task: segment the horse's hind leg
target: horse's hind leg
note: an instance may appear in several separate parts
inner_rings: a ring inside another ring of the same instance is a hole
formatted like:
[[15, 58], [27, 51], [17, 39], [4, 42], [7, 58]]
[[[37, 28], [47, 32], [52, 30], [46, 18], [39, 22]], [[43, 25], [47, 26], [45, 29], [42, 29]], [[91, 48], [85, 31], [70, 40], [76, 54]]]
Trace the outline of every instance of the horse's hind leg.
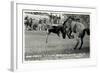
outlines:
[[81, 44], [79, 48], [79, 51], [82, 47], [83, 43], [83, 39], [85, 35], [85, 34], [84, 30], [80, 35], [81, 36], [79, 36], [81, 40]]
[[80, 42], [80, 39], [78, 37], [76, 40], [77, 42], [74, 48], [74, 50], [77, 48]]
[[83, 43], [83, 38], [81, 38], [81, 44], [79, 48], [79, 51], [82, 47]]

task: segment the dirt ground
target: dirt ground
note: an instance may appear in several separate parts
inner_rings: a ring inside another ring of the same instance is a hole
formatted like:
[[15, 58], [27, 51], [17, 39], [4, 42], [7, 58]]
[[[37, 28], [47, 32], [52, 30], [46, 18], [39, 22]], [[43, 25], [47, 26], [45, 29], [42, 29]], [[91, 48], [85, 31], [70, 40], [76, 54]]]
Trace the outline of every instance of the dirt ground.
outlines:
[[48, 43], [46, 43], [46, 32], [44, 31], [25, 31], [25, 38], [24, 36], [25, 42], [25, 53], [24, 51], [25, 59], [26, 61], [41, 60], [49, 60], [64, 59], [76, 59], [85, 58], [89, 58], [90, 54], [90, 40], [88, 35], [85, 35], [84, 40], [84, 42], [81, 50], [76, 49], [76, 50], [73, 49], [76, 43], [76, 40], [74, 39], [68, 39], [68, 37], [65, 38], [67, 39], [62, 39], [62, 36], [59, 37], [55, 34], [54, 33], [50, 34], [49, 38], [48, 39]]

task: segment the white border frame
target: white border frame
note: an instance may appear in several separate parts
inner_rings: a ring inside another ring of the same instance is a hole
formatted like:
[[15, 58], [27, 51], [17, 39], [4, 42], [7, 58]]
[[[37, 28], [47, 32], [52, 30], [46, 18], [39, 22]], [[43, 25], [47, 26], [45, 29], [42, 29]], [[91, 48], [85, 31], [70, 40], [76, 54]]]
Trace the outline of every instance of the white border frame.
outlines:
[[[13, 32], [11, 33], [12, 35], [11, 34], [12, 39], [11, 44], [12, 44], [11, 49], [12, 47], [11, 54], [12, 54], [11, 61], [11, 70], [14, 71], [24, 71], [29, 70], [48, 69], [64, 68], [69, 67], [75, 67], [88, 66], [92, 66], [96, 65], [97, 61], [96, 63], [96, 52], [95, 45], [97, 45], [91, 42], [93, 42], [95, 38], [93, 37], [96, 35], [94, 35], [96, 27], [96, 8], [92, 7], [79, 7], [69, 6], [65, 6], [49, 5], [34, 4], [27, 2], [28, 3], [22, 2], [12, 2], [11, 5], [12, 11], [11, 9], [12, 15], [11, 20], [12, 20], [11, 24], [13, 25], [11, 27]], [[91, 39], [90, 43], [91, 47], [90, 45], [91, 48], [90, 51], [91, 49], [90, 54], [90, 58], [88, 59], [74, 59], [58, 60], [54, 60], [38, 61], [34, 61], [30, 63], [23, 63], [22, 60], [22, 43], [21, 45], [22, 35], [21, 37], [22, 31], [21, 33], [22, 29], [22, 9], [29, 9], [44, 10], [49, 10], [64, 11], [62, 10], [67, 11], [73, 11], [71, 12], [75, 11], [73, 12], [77, 11], [76, 12], [78, 11], [82, 13], [83, 12], [90, 13], [90, 20], [91, 18], [90, 24], [91, 32], [92, 32], [90, 36], [90, 41]]]

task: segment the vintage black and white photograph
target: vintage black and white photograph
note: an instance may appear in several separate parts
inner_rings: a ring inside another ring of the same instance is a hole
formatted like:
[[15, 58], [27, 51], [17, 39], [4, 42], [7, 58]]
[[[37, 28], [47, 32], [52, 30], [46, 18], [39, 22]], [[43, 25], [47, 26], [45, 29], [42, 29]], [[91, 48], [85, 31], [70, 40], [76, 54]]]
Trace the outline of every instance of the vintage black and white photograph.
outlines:
[[23, 9], [22, 12], [23, 22], [22, 26], [23, 30], [23, 41], [24, 39], [23, 45], [24, 43], [23, 52], [24, 60], [27, 61], [47, 60], [54, 60], [73, 59], [77, 59], [90, 58], [90, 15], [86, 13], [82, 13], [78, 11], [78, 13], [76, 12], [59, 11], [55, 11], [39, 10], [33, 10]]

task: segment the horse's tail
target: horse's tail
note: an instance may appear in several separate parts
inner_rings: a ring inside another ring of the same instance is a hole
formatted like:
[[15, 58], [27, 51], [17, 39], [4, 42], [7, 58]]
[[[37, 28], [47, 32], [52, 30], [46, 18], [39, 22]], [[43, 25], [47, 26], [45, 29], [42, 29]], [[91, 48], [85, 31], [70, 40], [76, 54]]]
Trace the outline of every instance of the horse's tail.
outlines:
[[90, 29], [88, 28], [84, 29], [83, 32], [84, 34], [86, 32], [89, 36], [90, 34]]

